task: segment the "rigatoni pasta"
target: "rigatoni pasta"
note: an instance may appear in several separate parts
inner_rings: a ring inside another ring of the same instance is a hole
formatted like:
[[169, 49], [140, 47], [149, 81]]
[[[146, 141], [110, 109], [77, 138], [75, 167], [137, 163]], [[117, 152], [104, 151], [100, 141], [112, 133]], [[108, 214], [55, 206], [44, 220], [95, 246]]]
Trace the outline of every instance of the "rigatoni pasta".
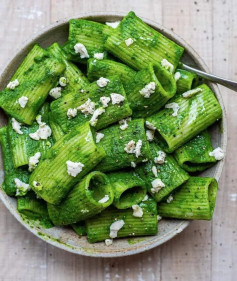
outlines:
[[[37, 45], [36, 44], [20, 66], [16, 73], [13, 76], [9, 84], [0, 94], [0, 107], [10, 115], [19, 121], [29, 125], [31, 125], [35, 119], [49, 92], [54, 86], [56, 82], [65, 68], [65, 64], [53, 57], [50, 57], [47, 52]], [[23, 97], [24, 102], [20, 101]]]
[[147, 189], [153, 198], [158, 202], [168, 195], [174, 190], [188, 180], [189, 176], [177, 163], [172, 155], [167, 154], [163, 151], [159, 145], [154, 142], [153, 141], [150, 145], [151, 156], [149, 161], [139, 166], [135, 169], [136, 171], [146, 184]]
[[111, 126], [98, 132], [104, 136], [97, 145], [102, 148], [106, 151], [106, 155], [104, 159], [100, 162], [96, 168], [98, 170], [105, 172], [116, 170], [123, 168], [130, 167], [134, 164], [140, 163], [147, 160], [150, 156], [149, 144], [146, 138], [144, 123], [144, 119], [135, 119], [130, 121], [125, 119], [120, 126], [120, 124]]
[[158, 213], [161, 217], [165, 217], [181, 219], [195, 219], [210, 220], [212, 217], [215, 205], [218, 185], [215, 179], [211, 178], [196, 177], [192, 177], [175, 192], [164, 202], [158, 204]]
[[80, 183], [75, 186], [68, 195], [66, 199], [59, 205], [48, 204], [49, 215], [52, 221], [56, 225], [67, 225], [79, 222], [89, 218], [99, 213], [104, 209], [108, 207], [113, 201], [114, 195], [113, 190], [109, 181], [106, 175], [100, 172], [95, 171], [90, 173], [82, 179]]
[[144, 23], [141, 19], [136, 16], [134, 12], [130, 12], [127, 16], [125, 16], [117, 28], [110, 35], [107, 40], [105, 44], [106, 49], [125, 63], [133, 68], [138, 70], [146, 67], [149, 62], [155, 64], [160, 63], [164, 60], [170, 64], [171, 66], [172, 73], [176, 68], [184, 50], [183, 48], [160, 33], [156, 31]]
[[135, 172], [131, 170], [132, 171], [121, 171], [107, 174], [113, 188], [114, 194], [114, 201], [113, 203], [116, 208], [121, 209], [126, 209], [141, 202], [144, 198], [147, 192], [145, 183]]
[[52, 119], [59, 124], [64, 132], [68, 132], [76, 125], [85, 123], [89, 121], [93, 127], [94, 127], [98, 130], [129, 116], [133, 113], [129, 106], [124, 89], [119, 77], [115, 77], [103, 78], [103, 77], [95, 82], [84, 88], [83, 92], [72, 92], [51, 103]]
[[176, 150], [174, 154], [175, 158], [182, 168], [189, 172], [195, 172], [202, 171], [210, 167], [216, 163], [216, 161], [215, 157], [209, 155], [213, 151], [213, 148], [209, 132], [205, 130], [194, 138]]
[[158, 231], [158, 220], [162, 218], [211, 220], [214, 210], [218, 186], [217, 181], [213, 178], [202, 178], [198, 172], [205, 170], [224, 158], [224, 152], [221, 147], [213, 147], [208, 127], [222, 118], [222, 109], [212, 90], [205, 84], [199, 85], [201, 80], [198, 76], [182, 69], [181, 58], [184, 48], [146, 24], [131, 11], [119, 22], [106, 24], [83, 19], [73, 19], [69, 21], [69, 33], [68, 40], [62, 47], [56, 42], [45, 49], [37, 45], [32, 48], [0, 95], [0, 105], [9, 117], [9, 124], [0, 128], [0, 136], [5, 174], [2, 188], [8, 196], [17, 197], [17, 210], [24, 220], [35, 220], [40, 227], [69, 226], [80, 236], [86, 236], [90, 243], [104, 241], [105, 246], [111, 246], [114, 239], [156, 235]]
[[[123, 210], [119, 210], [112, 207], [104, 211], [100, 214], [93, 218], [86, 220], [86, 229], [88, 241], [92, 243], [108, 239], [120, 237], [129, 237], [142, 236], [155, 235], [158, 229], [157, 216], [157, 208], [156, 203], [153, 199], [149, 198], [146, 201], [142, 202], [138, 205], [142, 210], [142, 217], [137, 217], [133, 215], [133, 208]], [[119, 225], [111, 225], [119, 221]]]
[[73, 186], [77, 182], [100, 162], [104, 158], [105, 154], [103, 148], [96, 146], [93, 134], [90, 127], [89, 123], [85, 123], [84, 125], [76, 127], [73, 131], [59, 139], [49, 150], [46, 155], [44, 160], [39, 162], [39, 164], [30, 176], [30, 184], [33, 190], [42, 198], [49, 203], [56, 204], [60, 203], [66, 196], [69, 191]]
[[168, 152], [172, 152], [186, 142], [221, 118], [222, 114], [221, 108], [216, 98], [211, 90], [207, 85], [203, 84], [197, 88], [183, 94], [183, 95], [172, 100], [172, 104], [173, 108], [167, 108], [167, 107], [156, 114], [146, 119], [156, 128], [159, 135], [164, 141], [164, 149]]

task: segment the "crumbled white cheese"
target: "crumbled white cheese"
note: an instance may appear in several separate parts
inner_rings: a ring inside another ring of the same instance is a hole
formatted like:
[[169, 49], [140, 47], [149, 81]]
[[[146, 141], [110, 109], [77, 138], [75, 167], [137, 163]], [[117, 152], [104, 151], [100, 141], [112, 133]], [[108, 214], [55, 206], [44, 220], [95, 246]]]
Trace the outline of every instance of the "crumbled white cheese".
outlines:
[[14, 118], [12, 118], [12, 128], [19, 134], [23, 134], [22, 130], [21, 132], [21, 127], [22, 123], [20, 123]]
[[132, 168], [136, 168], [136, 163], [135, 162], [131, 162], [131, 166]]
[[135, 154], [137, 158], [141, 155], [142, 140], [138, 140], [137, 144], [136, 142]]
[[29, 184], [27, 184], [23, 182], [19, 179], [18, 178], [14, 178], [14, 180], [16, 187], [16, 194], [14, 195], [18, 196], [22, 196], [26, 195], [27, 192], [31, 189]]
[[222, 160], [224, 157], [224, 151], [219, 147], [215, 149], [211, 152], [209, 152], [209, 156], [211, 156], [215, 158], [217, 160]]
[[171, 203], [173, 200], [174, 199], [172, 195], [170, 195], [167, 199], [167, 203]]
[[142, 140], [138, 140], [137, 144], [135, 141], [131, 140], [130, 142], [126, 144], [124, 149], [125, 151], [126, 152], [130, 154], [134, 153], [136, 155], [137, 159], [141, 154]]
[[102, 105], [104, 108], [108, 107], [108, 104], [110, 101], [111, 100], [110, 97], [106, 97], [104, 96], [100, 98], [100, 101]]
[[119, 104], [125, 100], [124, 96], [120, 94], [114, 93], [112, 93], [110, 94], [112, 102], [113, 105], [118, 104]]
[[84, 166], [85, 165], [80, 162], [73, 162], [68, 160], [67, 162], [66, 160], [67, 169], [67, 173], [72, 176], [75, 177], [81, 172]]
[[8, 83], [7, 88], [12, 90], [16, 88], [19, 84], [19, 83], [18, 79], [15, 79], [15, 80]]
[[97, 80], [97, 84], [99, 87], [103, 87], [107, 86], [108, 82], [110, 82], [110, 80], [106, 78], [102, 77], [101, 77]]
[[143, 162], [147, 162], [149, 160], [146, 158], [141, 161]]
[[132, 154], [135, 153], [136, 146], [136, 142], [133, 140], [132, 140], [126, 144], [124, 149], [126, 153]]
[[95, 110], [95, 103], [90, 100], [90, 98], [88, 98], [88, 99], [84, 104], [80, 105], [77, 109], [79, 110], [86, 115], [93, 114]]
[[104, 59], [104, 53], [95, 53], [94, 56], [94, 58], [100, 60]]
[[97, 202], [101, 203], [106, 203], [109, 199], [109, 195], [105, 195], [105, 196]]
[[173, 63], [172, 65], [168, 60], [164, 59], [162, 59], [161, 63], [162, 67], [163, 67], [169, 71], [169, 72], [173, 73], [174, 69]]
[[25, 107], [28, 101], [28, 97], [24, 96], [23, 96], [19, 98], [18, 101], [18, 102], [22, 108], [26, 108]]
[[81, 93], [85, 93], [83, 92], [86, 90], [82, 89], [80, 91]]
[[146, 130], [146, 136], [148, 141], [151, 142], [154, 140], [155, 132], [154, 130]]
[[68, 118], [69, 119], [73, 118], [77, 116], [77, 109], [75, 108], [70, 108], [67, 110], [67, 114]]
[[166, 104], [165, 107], [165, 108], [169, 109], [173, 109], [173, 111], [172, 116], [176, 117], [178, 114], [179, 109], [179, 105], [177, 103], [173, 102], [173, 103]]
[[61, 97], [61, 87], [57, 87], [53, 88], [50, 90], [49, 95], [54, 98], [57, 99]]
[[52, 132], [50, 127], [45, 123], [41, 122], [41, 117], [40, 119], [40, 123], [39, 127], [37, 131], [33, 133], [30, 133], [29, 135], [32, 139], [37, 140], [43, 139], [45, 140], [49, 137], [50, 137]]
[[88, 213], [90, 211], [87, 209], [83, 209], [82, 208], [81, 213], [85, 214], [83, 213]]
[[147, 194], [146, 194], [142, 201], [147, 201], [148, 199], [149, 198]]
[[157, 179], [158, 176], [157, 170], [156, 166], [153, 166], [152, 168], [152, 172]]
[[138, 205], [132, 205], [133, 212], [133, 216], [136, 217], [142, 217], [143, 216], [143, 212], [142, 208]]
[[131, 121], [131, 117], [128, 117], [128, 118], [120, 120], [119, 123], [121, 125], [120, 128], [122, 130], [126, 130], [128, 127], [128, 123], [126, 122]]
[[185, 98], [189, 98], [200, 92], [202, 92], [202, 89], [200, 88], [196, 88], [192, 90], [190, 90], [182, 94], [183, 97]]
[[158, 151], [157, 154], [158, 156], [154, 158], [154, 163], [159, 164], [164, 164], [165, 162], [166, 153], [162, 151]]
[[113, 240], [111, 239], [105, 239], [105, 245], [108, 246], [112, 245], [113, 244]]
[[165, 184], [160, 180], [162, 179], [158, 179], [158, 178], [154, 180], [150, 183], [152, 184], [151, 193], [154, 193], [152, 194], [156, 193], [164, 187], [165, 187]]
[[85, 58], [89, 58], [89, 55], [86, 48], [83, 44], [79, 43], [78, 43], [75, 45], [74, 46], [75, 53], [79, 53], [80, 54], [80, 58], [82, 59]]
[[157, 216], [157, 221], [163, 220], [162, 219], [162, 217], [158, 215]]
[[117, 236], [118, 231], [123, 227], [125, 223], [124, 222], [123, 220], [119, 220], [114, 222], [110, 225], [110, 237], [112, 238], [116, 238]]
[[139, 91], [142, 96], [144, 96], [144, 98], [149, 98], [151, 95], [152, 94], [155, 92], [155, 82], [150, 82], [149, 84], [145, 85], [145, 87], [141, 90]]
[[180, 72], [176, 72], [174, 75], [175, 82], [176, 81], [178, 81], [181, 77], [181, 73]]
[[60, 77], [59, 81], [59, 85], [62, 87], [65, 87], [67, 84], [67, 78], [65, 77]]
[[41, 158], [41, 154], [42, 153], [38, 152], [37, 153], [29, 158], [29, 170], [30, 172], [34, 170], [39, 162], [40, 156]]
[[153, 124], [148, 121], [146, 121], [145, 124], [148, 129], [153, 130], [154, 130], [155, 132], [156, 128]]
[[106, 22], [105, 24], [113, 28], [117, 28], [120, 23], [120, 21], [116, 21], [114, 22]]
[[100, 141], [104, 136], [104, 134], [102, 133], [97, 132], [99, 133], [97, 133], [96, 131], [96, 143], [99, 143]]
[[126, 47], [127, 46], [129, 46], [133, 44], [134, 40], [131, 38], [129, 38], [125, 40]]
[[103, 108], [99, 108], [95, 110], [90, 121], [91, 126], [96, 126], [96, 125], [98, 121], [98, 117], [105, 112], [105, 109]]

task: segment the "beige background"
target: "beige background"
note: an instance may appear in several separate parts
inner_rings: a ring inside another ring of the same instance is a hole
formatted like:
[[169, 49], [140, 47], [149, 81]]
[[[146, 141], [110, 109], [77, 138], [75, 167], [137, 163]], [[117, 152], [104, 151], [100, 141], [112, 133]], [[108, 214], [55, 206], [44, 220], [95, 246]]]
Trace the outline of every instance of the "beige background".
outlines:
[[[143, 254], [117, 259], [110, 259], [88, 258], [71, 254], [55, 248], [35, 237], [17, 222], [4, 206], [0, 202], [0, 281], [55, 281], [120, 280], [133, 281], [174, 280], [233, 281], [237, 280], [237, 155], [237, 98], [236, 93], [221, 87], [227, 112], [229, 128], [228, 147], [225, 169], [222, 175], [215, 214], [212, 222], [195, 221], [182, 233], [164, 245]], [[73, 15], [91, 11], [125, 11], [134, 10], [137, 14], [154, 20], [173, 30], [187, 41], [201, 56], [213, 72], [224, 77], [237, 80], [237, 0], [199, 0], [195, 1], [181, 0], [73, 0], [0, 0], [0, 68], [17, 48], [34, 33], [56, 20]]]

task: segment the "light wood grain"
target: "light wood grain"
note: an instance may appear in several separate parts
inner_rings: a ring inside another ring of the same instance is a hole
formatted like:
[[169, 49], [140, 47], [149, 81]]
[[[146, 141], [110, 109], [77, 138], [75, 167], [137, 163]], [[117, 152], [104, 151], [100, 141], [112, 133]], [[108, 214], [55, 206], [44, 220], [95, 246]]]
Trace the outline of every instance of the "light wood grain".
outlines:
[[[141, 281], [145, 280], [154, 281], [164, 280], [221, 281], [235, 281], [237, 274], [237, 193], [236, 189], [237, 179], [237, 150], [236, 146], [237, 134], [237, 114], [235, 93], [221, 87], [227, 111], [229, 127], [229, 143], [226, 167], [221, 180], [217, 203], [213, 222], [193, 222], [188, 229], [175, 238], [164, 245], [148, 252], [130, 257], [111, 259], [88, 258], [71, 254], [53, 247], [35, 237], [21, 226], [10, 214], [0, 202], [0, 281], [87, 281], [91, 280], [106, 281], [122, 280], [131, 281], [136, 280]], [[158, 22], [173, 30], [193, 46], [214, 73], [237, 80], [237, 22], [236, 18], [237, 10], [237, 0], [203, 0], [199, 1], [179, 0], [122, 0], [118, 1], [112, 0], [40, 0], [1, 0], [0, 5], [0, 36], [1, 42], [0, 67], [18, 46], [32, 34], [48, 24], [59, 19], [90, 11], [122, 11], [126, 12], [133, 10], [140, 15]]]

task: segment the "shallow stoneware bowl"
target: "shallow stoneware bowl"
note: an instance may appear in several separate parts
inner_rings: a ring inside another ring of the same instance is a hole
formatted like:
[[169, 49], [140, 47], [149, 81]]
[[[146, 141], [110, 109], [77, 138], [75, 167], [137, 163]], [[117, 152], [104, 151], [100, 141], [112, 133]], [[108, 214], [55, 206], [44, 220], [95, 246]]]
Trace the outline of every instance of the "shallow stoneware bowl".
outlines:
[[[18, 221], [34, 234], [49, 243], [60, 248], [70, 252], [87, 256], [100, 257], [116, 257], [130, 255], [145, 251], [160, 245], [164, 243], [185, 229], [189, 225], [190, 221], [178, 220], [162, 220], [159, 224], [159, 233], [155, 236], [138, 238], [122, 239], [118, 239], [110, 246], [105, 246], [104, 242], [93, 244], [88, 243], [86, 237], [78, 237], [71, 228], [66, 228], [56, 227], [49, 229], [44, 229], [39, 226], [37, 222], [29, 221], [20, 216], [16, 209], [16, 199], [7, 196], [0, 188], [0, 198], [5, 205]], [[59, 21], [48, 27], [26, 42], [21, 49], [20, 48], [7, 63], [0, 77], [0, 91], [4, 88], [18, 67], [33, 45], [37, 43], [44, 48], [55, 42], [63, 43], [67, 40], [68, 34], [68, 19]], [[208, 72], [208, 68], [196, 52], [182, 39], [174, 33], [159, 24], [147, 19], [142, 19], [148, 24], [155, 29], [159, 31], [185, 48], [185, 52], [182, 61], [190, 65], [195, 66], [200, 69]], [[211, 87], [219, 101], [223, 110], [223, 116], [222, 123], [212, 126], [211, 131], [213, 146], [216, 147], [220, 146], [226, 152], [227, 134], [227, 128], [225, 112], [222, 98], [219, 90], [216, 85], [210, 84]], [[84, 18], [100, 22], [121, 20], [124, 14], [116, 13], [90, 13], [75, 16], [70, 18]], [[207, 176], [214, 177], [219, 180], [223, 167], [223, 161], [220, 161], [214, 166], [203, 173], [202, 176]], [[0, 114], [0, 126], [5, 125], [7, 121], [6, 117], [2, 111]], [[1, 156], [0, 177], [2, 183], [4, 174], [3, 169], [2, 158]], [[220, 125], [223, 127], [220, 131]]]

